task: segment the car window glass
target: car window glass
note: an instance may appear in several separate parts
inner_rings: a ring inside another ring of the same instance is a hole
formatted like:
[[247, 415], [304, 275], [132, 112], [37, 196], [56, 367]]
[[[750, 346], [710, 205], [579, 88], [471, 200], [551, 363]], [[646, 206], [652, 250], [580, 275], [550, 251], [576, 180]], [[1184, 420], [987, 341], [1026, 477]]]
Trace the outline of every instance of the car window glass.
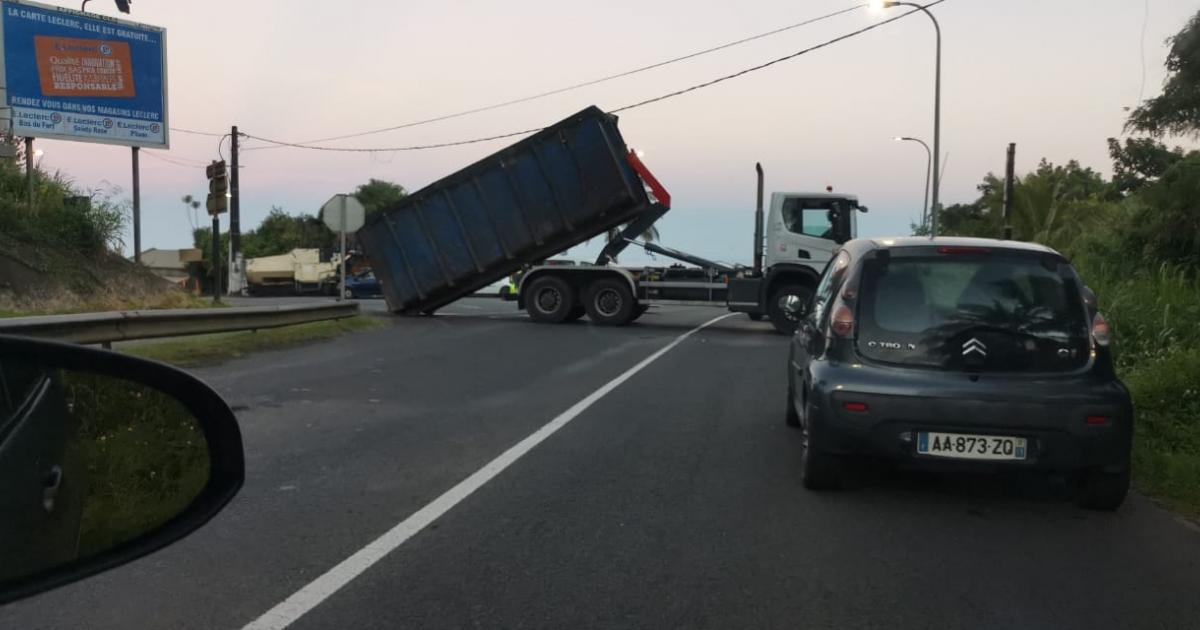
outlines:
[[785, 199], [782, 210], [782, 216], [786, 229], [793, 233], [831, 240], [835, 239], [835, 220], [848, 204], [847, 200], [832, 198], [809, 198], [794, 197]]
[[[875, 258], [865, 263], [859, 309], [861, 325], [857, 346], [866, 357], [890, 362], [975, 371], [1053, 371], [1077, 368], [1087, 360], [1087, 319], [1073, 274], [1063, 270], [1065, 264], [1046, 266], [1039, 259], [1026, 256], [946, 256], [933, 258], [894, 258], [887, 262]], [[983, 351], [964, 354], [964, 344], [973, 340], [983, 345]]]
[[9, 420], [10, 415], [18, 410], [32, 391], [42, 380], [42, 371], [35, 366], [20, 362], [0, 360], [0, 428]]

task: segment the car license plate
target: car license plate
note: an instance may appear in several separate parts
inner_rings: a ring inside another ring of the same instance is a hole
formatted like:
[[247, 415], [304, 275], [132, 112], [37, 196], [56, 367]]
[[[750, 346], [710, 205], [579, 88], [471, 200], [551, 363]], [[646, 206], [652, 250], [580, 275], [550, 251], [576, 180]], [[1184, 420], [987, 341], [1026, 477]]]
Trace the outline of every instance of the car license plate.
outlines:
[[932, 456], [962, 459], [981, 460], [1025, 460], [1027, 456], [1027, 439], [1019, 437], [962, 434], [930, 432], [918, 432], [917, 450], [918, 454]]

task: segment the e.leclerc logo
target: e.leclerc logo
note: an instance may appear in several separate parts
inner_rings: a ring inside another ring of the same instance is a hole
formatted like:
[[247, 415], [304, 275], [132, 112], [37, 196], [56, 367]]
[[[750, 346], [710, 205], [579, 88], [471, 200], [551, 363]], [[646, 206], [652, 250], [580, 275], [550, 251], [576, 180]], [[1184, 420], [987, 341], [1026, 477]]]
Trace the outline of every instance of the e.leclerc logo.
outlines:
[[104, 128], [108, 129], [112, 128], [113, 124], [113, 122], [110, 118], [106, 118], [103, 120], [103, 124]]
[[56, 125], [62, 122], [62, 115], [57, 112], [51, 114], [51, 119], [52, 123]]
[[150, 131], [153, 133], [157, 133], [159, 132], [161, 128], [159, 124], [157, 123], [152, 123], [150, 127]]
[[107, 44], [101, 44], [99, 48], [100, 53], [105, 56], [110, 56], [112, 53], [112, 48]]

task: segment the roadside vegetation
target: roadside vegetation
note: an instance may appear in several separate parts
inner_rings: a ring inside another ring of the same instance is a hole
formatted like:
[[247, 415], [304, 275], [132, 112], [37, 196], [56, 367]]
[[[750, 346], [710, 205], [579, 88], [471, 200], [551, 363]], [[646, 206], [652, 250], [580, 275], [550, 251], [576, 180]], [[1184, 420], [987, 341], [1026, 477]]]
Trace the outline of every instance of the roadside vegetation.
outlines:
[[240, 357], [259, 351], [285, 348], [315, 341], [333, 338], [347, 333], [373, 329], [389, 325], [385, 318], [363, 315], [358, 315], [353, 317], [284, 327], [243, 332], [202, 335], [163, 341], [151, 341], [128, 346], [122, 349], [126, 353], [185, 367], [211, 364]]
[[122, 247], [122, 238], [129, 214], [120, 189], [81, 190], [62, 173], [48, 173], [39, 168], [34, 169], [34, 201], [32, 211], [29, 206], [23, 155], [16, 160], [0, 160], [0, 316], [6, 316], [139, 308], [177, 308], [195, 306], [189, 296], [149, 271], [125, 259], [118, 253]]
[[[1168, 77], [1162, 93], [1131, 112], [1125, 129], [1132, 137], [1107, 140], [1114, 171], [1110, 180], [1074, 161], [1059, 166], [1045, 161], [1015, 182], [1013, 216], [1014, 238], [1048, 244], [1072, 258], [1088, 286], [1098, 294], [1101, 310], [1114, 329], [1117, 369], [1133, 394], [1137, 416], [1133, 473], [1139, 488], [1185, 514], [1200, 518], [1200, 152], [1164, 145], [1167, 136], [1200, 137], [1200, 17], [1198, 13], [1173, 40], [1167, 63]], [[943, 208], [941, 234], [994, 237], [1003, 235], [1003, 180], [989, 173], [978, 187], [981, 196], [973, 202]]]

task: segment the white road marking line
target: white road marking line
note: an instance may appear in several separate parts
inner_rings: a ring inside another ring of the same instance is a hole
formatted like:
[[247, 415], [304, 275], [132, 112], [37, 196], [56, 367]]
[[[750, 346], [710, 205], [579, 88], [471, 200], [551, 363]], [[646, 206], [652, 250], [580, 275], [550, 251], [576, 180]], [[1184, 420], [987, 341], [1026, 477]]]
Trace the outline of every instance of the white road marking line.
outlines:
[[507, 450], [462, 481], [379, 537], [308, 584], [243, 628], [243, 630], [282, 630], [324, 601], [369, 568], [450, 510], [620, 385], [695, 333], [734, 314], [729, 313], [714, 318], [679, 336], [670, 343], [604, 385]]

